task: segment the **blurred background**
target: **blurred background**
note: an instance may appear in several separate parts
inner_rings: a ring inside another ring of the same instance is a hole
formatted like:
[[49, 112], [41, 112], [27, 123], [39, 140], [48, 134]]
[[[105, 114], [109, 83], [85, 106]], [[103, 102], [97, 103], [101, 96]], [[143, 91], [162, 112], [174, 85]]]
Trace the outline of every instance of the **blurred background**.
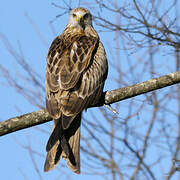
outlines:
[[[68, 1], [62, 0], [37, 1], [8, 0], [0, 2], [0, 121], [45, 108], [45, 91], [44, 87], [45, 75], [46, 57], [50, 44], [56, 36], [62, 33], [67, 23], [69, 10], [81, 6], [89, 9], [93, 16], [93, 24], [99, 35], [105, 47], [109, 64], [109, 72], [105, 87], [105, 91], [131, 85], [180, 70], [180, 58], [179, 54], [180, 44], [180, 18], [179, 14], [180, 0], [174, 0], [149, 0], [145, 1], [137, 0], [90, 0]], [[0, 137], [0, 169], [1, 179], [35, 180], [60, 179], [93, 179], [100, 180], [104, 179], [141, 180], [180, 179], [180, 85], [176, 85], [116, 103], [112, 105], [120, 114], [115, 114], [105, 107], [92, 108], [83, 113], [83, 118], [81, 132], [81, 175], [75, 175], [66, 167], [66, 162], [62, 159], [55, 170], [44, 174], [43, 169], [46, 153], [45, 148], [52, 126], [52, 122], [26, 129]]]

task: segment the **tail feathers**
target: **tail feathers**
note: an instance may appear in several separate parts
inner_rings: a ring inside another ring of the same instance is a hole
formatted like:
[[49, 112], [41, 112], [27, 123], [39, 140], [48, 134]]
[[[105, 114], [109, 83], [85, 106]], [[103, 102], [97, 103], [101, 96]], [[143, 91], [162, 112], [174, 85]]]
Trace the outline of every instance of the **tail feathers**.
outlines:
[[49, 139], [47, 144], [46, 149], [48, 152], [45, 163], [44, 167], [44, 171], [46, 172], [54, 168], [55, 165], [59, 162], [60, 158], [60, 156], [67, 160], [67, 164], [70, 169], [74, 172], [78, 174], [80, 174], [80, 129], [81, 117], [81, 113], [76, 116], [71, 124], [68, 129], [64, 130], [62, 130], [61, 125], [61, 121], [60, 119], [56, 120], [54, 120], [55, 127]]
[[46, 150], [47, 152], [50, 151], [50, 150], [56, 143], [62, 135], [61, 125], [60, 124], [60, 120], [54, 120], [54, 127], [52, 132], [50, 136], [46, 146]]
[[72, 156], [68, 159], [67, 160], [67, 164], [70, 169], [74, 172], [78, 174], [80, 174], [80, 125], [79, 127], [73, 136], [71, 136], [69, 140], [69, 144], [72, 150], [72, 152], [74, 156], [72, 158]]
[[59, 146], [59, 141], [56, 142], [56, 143], [48, 153], [46, 157], [46, 160], [44, 166], [44, 171], [47, 172], [53, 169], [58, 162], [59, 162], [61, 154], [62, 154], [62, 149], [60, 145]]

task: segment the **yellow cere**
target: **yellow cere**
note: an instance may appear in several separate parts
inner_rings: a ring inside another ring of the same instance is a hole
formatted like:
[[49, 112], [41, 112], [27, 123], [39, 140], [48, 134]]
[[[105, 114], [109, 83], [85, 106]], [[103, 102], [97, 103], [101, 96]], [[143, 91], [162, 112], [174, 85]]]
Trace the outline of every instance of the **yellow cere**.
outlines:
[[81, 16], [80, 14], [75, 20], [77, 21], [83, 17]]

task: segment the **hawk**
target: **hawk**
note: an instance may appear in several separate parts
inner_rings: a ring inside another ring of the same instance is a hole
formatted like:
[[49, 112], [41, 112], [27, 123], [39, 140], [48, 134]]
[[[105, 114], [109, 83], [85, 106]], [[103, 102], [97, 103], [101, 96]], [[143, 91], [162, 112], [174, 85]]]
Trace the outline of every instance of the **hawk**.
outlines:
[[68, 167], [75, 173], [80, 174], [80, 128], [82, 111], [88, 108], [88, 106], [95, 104], [99, 101], [102, 93], [105, 81], [107, 77], [108, 67], [106, 55], [103, 45], [101, 42], [97, 33], [92, 26], [92, 16], [89, 10], [84, 8], [75, 8], [70, 12], [68, 24], [62, 34], [55, 38], [51, 45], [47, 56], [46, 77], [45, 85], [46, 89], [46, 106], [47, 110], [53, 119], [53, 129], [46, 146], [47, 155], [44, 167], [44, 171], [46, 172], [54, 168], [54, 167], [59, 161], [62, 156], [67, 162]]

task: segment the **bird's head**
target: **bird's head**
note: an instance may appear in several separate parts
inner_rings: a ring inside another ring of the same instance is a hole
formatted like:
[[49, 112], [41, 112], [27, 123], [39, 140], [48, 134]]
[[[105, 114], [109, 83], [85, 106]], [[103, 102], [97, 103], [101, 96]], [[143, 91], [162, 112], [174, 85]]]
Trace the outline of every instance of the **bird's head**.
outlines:
[[84, 8], [76, 8], [74, 9], [70, 12], [68, 24], [69, 25], [72, 27], [75, 27], [84, 29], [88, 26], [91, 26], [92, 24], [92, 16], [89, 10]]

